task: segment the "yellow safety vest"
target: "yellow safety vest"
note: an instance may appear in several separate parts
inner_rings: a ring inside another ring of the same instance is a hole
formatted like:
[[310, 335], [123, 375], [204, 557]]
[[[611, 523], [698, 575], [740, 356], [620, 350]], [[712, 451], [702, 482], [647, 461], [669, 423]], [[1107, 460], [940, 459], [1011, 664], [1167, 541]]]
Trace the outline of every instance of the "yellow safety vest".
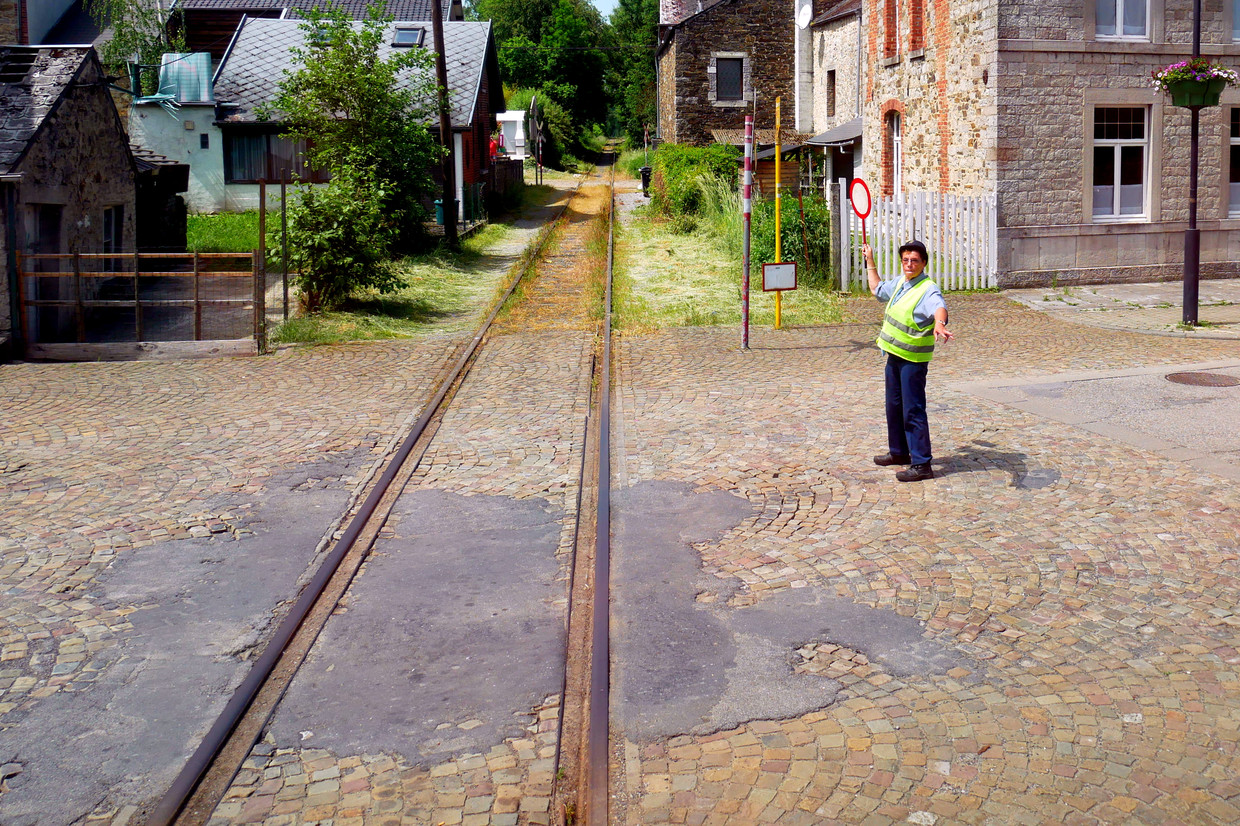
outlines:
[[928, 362], [932, 359], [935, 342], [933, 333], [934, 325], [933, 318], [926, 327], [919, 326], [914, 319], [914, 311], [923, 296], [935, 284], [926, 276], [922, 276], [919, 281], [898, 295], [894, 291], [886, 306], [884, 322], [876, 343], [883, 350], [911, 362]]

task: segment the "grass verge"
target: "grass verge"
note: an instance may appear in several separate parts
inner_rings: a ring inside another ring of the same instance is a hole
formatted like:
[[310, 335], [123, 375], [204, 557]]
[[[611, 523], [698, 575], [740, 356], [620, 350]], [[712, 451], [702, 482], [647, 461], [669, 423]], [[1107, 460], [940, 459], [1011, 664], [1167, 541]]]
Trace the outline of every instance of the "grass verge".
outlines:
[[[259, 248], [259, 214], [257, 209], [245, 212], [235, 213], [225, 212], [213, 214], [190, 214], [187, 218], [187, 247], [190, 252], [249, 252]], [[279, 222], [279, 212], [267, 215], [269, 223], [273, 218]]]
[[[653, 217], [643, 207], [631, 221], [624, 224], [617, 245], [616, 281], [613, 290], [615, 323], [620, 330], [640, 333], [668, 327], [739, 324], [741, 320], [741, 266], [714, 234], [704, 228], [688, 234], [674, 234], [666, 222]], [[835, 323], [847, 320], [842, 300], [830, 289], [802, 286], [798, 290], [784, 293], [782, 301], [782, 322], [785, 327]], [[761, 264], [754, 261], [751, 265], [750, 318], [752, 325], [774, 325], [774, 294], [761, 292]]]
[[407, 338], [430, 332], [452, 332], [464, 329], [493, 298], [502, 275], [488, 266], [486, 251], [503, 240], [510, 230], [506, 225], [492, 224], [465, 240], [458, 254], [443, 248], [396, 262], [404, 285], [394, 292], [358, 291], [336, 310], [292, 318], [277, 328], [271, 337], [274, 342], [327, 344], [361, 340], [383, 340]]

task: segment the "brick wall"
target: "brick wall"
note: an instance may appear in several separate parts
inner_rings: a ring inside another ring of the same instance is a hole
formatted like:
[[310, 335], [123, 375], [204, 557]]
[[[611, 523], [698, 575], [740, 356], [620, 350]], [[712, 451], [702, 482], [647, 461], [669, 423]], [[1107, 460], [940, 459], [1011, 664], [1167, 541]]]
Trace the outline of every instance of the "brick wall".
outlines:
[[[997, 115], [995, 97], [998, 15], [995, 0], [927, 0], [924, 15], [924, 49], [915, 49], [908, 0], [903, 0], [895, 57], [883, 58], [881, 46], [883, 17], [870, 19], [867, 55], [867, 92], [864, 108], [864, 166], [868, 177], [883, 180], [886, 114], [897, 103], [902, 111], [902, 182], [904, 191], [938, 191], [972, 195], [993, 192]], [[882, 12], [884, 0], [870, 0], [869, 10]]]
[[687, 20], [675, 30], [675, 48], [666, 51], [659, 57], [661, 137], [665, 140], [702, 145], [713, 142], [710, 129], [743, 129], [745, 115], [754, 112], [752, 97], [747, 89], [748, 106], [718, 106], [711, 100], [711, 55], [718, 52], [745, 53], [746, 71], [752, 91], [757, 94], [756, 128], [774, 128], [774, 97], [782, 96], [784, 129], [791, 129], [794, 122], [794, 78], [795, 54], [793, 4], [788, 0], [724, 0], [717, 5]]

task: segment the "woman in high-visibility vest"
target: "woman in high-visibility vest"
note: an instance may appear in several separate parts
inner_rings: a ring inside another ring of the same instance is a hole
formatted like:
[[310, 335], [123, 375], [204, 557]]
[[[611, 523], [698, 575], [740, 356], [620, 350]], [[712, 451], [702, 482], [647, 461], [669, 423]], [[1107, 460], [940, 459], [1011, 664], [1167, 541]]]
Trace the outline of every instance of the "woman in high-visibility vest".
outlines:
[[862, 246], [870, 289], [877, 299], [886, 302], [883, 325], [876, 343], [888, 355], [885, 373], [888, 453], [874, 457], [874, 463], [881, 466], [910, 465], [908, 469], [896, 473], [898, 481], [909, 482], [933, 478], [931, 446], [926, 408], [926, 377], [936, 341], [949, 341], [955, 336], [947, 329], [948, 311], [939, 286], [923, 273], [928, 261], [928, 253], [923, 242], [912, 240], [899, 247], [902, 277], [880, 280], [871, 247], [867, 243]]

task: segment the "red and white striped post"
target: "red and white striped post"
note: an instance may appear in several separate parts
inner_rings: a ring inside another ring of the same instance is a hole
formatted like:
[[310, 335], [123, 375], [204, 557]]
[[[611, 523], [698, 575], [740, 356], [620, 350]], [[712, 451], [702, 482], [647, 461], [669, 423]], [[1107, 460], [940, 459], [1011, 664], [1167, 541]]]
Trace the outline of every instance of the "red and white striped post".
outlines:
[[753, 115], [747, 115], [745, 119], [744, 158], [742, 199], [743, 221], [742, 295], [742, 350], [749, 350], [750, 271], [752, 184], [753, 156]]

